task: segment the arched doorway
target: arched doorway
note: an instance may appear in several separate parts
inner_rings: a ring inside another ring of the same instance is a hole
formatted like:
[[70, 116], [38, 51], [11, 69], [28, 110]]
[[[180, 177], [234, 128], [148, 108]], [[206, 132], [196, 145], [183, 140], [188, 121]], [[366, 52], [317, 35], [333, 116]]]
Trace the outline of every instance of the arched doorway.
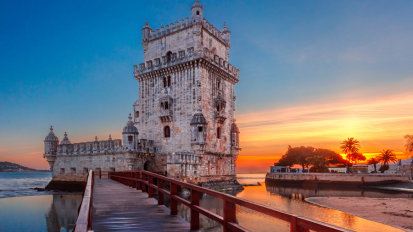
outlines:
[[151, 171], [150, 162], [151, 161], [146, 161], [144, 164], [143, 170], [147, 171]]

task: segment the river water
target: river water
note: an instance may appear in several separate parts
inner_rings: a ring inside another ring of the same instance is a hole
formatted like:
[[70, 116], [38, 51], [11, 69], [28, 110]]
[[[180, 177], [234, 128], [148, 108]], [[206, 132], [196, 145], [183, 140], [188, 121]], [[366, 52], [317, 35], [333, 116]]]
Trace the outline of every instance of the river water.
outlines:
[[[30, 189], [36, 187], [44, 188], [51, 178], [51, 173], [0, 173], [0, 220], [0, 231], [46, 231], [51, 232], [72, 231], [77, 218], [77, 210], [81, 200], [81, 193], [74, 193], [40, 192]], [[338, 211], [306, 203], [305, 198], [318, 196], [369, 197], [391, 198], [395, 197], [408, 198], [413, 198], [413, 194], [369, 189], [354, 188], [350, 189], [339, 189], [329, 188], [321, 189], [274, 185], [266, 186], [264, 182], [265, 174], [237, 174], [238, 181], [243, 184], [255, 184], [261, 181], [261, 186], [249, 186], [239, 192], [226, 192], [229, 194], [274, 208], [356, 231], [402, 231], [395, 228], [367, 220]], [[289, 231], [289, 224], [280, 220], [237, 206], [237, 220], [240, 225], [252, 231]], [[200, 200], [201, 206], [217, 214], [222, 216], [222, 200], [204, 194]], [[201, 223], [202, 231], [222, 231], [222, 227], [215, 222], [201, 215]], [[183, 205], [179, 205], [179, 215], [190, 221], [190, 210]]]

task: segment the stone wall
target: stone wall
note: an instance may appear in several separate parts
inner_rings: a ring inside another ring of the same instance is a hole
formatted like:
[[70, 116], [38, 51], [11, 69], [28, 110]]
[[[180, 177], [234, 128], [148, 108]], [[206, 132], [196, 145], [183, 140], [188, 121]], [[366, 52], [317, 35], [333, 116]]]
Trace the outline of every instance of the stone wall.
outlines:
[[403, 175], [397, 175], [375, 174], [343, 174], [321, 173], [305, 173], [301, 174], [287, 173], [267, 173], [265, 181], [269, 183], [303, 184], [328, 185], [343, 185], [362, 186], [377, 185], [391, 183], [404, 182], [412, 180], [411, 176]]

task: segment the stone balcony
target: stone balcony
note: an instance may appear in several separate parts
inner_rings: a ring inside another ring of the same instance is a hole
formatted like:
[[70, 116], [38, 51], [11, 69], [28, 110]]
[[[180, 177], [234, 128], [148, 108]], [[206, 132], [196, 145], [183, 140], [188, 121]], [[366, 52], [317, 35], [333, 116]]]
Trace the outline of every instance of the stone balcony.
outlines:
[[170, 109], [162, 109], [160, 110], [160, 114], [159, 116], [161, 120], [161, 122], [171, 122], [172, 120], [173, 111]]

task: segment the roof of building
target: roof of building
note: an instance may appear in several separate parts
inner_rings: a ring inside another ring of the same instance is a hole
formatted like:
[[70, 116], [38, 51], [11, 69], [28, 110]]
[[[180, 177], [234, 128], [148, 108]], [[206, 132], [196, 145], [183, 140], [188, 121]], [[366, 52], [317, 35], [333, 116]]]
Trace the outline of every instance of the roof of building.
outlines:
[[136, 134], [136, 135], [138, 134], [138, 130], [134, 125], [134, 123], [133, 123], [131, 114], [129, 114], [129, 121], [127, 122], [127, 126], [124, 127], [123, 130], [122, 134]]
[[59, 140], [57, 136], [56, 137], [53, 131], [53, 127], [51, 125], [50, 130], [49, 134], [45, 137], [45, 142], [50, 142], [52, 141], [59, 142]]
[[196, 0], [192, 7], [191, 6], [191, 10], [196, 7], [198, 7], [202, 9], [203, 9], [203, 6], [198, 2], [200, 1]]
[[67, 136], [67, 134], [65, 131], [64, 137], [61, 143], [59, 144], [62, 145], [66, 145], [71, 144], [71, 143]]
[[198, 112], [194, 114], [194, 116], [192, 117], [190, 125], [197, 124], [207, 124], [207, 122], [205, 118], [202, 113], [202, 110], [199, 106], [198, 108]]

